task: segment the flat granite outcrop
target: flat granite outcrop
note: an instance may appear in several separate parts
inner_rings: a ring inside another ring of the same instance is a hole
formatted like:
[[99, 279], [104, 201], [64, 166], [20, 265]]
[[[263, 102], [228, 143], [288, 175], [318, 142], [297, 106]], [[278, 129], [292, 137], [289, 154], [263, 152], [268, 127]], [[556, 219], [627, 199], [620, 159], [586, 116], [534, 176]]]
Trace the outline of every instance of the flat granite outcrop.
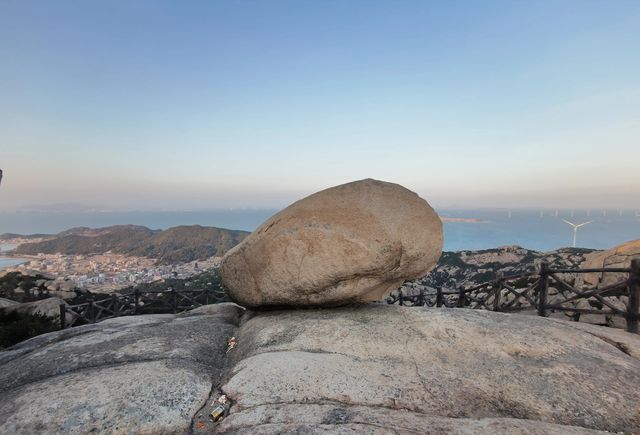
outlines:
[[[246, 311], [231, 303], [202, 307], [184, 315], [156, 315], [121, 318], [40, 336], [0, 353], [0, 433], [260, 433], [403, 433], [566, 434], [639, 431], [640, 427], [640, 390], [640, 336], [561, 320], [464, 309], [414, 308], [374, 304], [336, 308], [257, 312]], [[207, 418], [212, 400], [224, 392], [229, 399], [227, 417], [215, 424]], [[228, 339], [235, 336], [238, 345], [228, 348]]]
[[0, 353], [0, 433], [17, 433], [21, 434], [50, 433], [76, 434], [85, 433], [184, 433], [189, 430], [194, 414], [207, 403], [213, 384], [219, 383], [224, 368], [228, 337], [235, 333], [242, 310], [234, 304], [225, 304], [183, 315], [151, 315], [115, 318], [96, 324], [73, 328], [36, 337]]

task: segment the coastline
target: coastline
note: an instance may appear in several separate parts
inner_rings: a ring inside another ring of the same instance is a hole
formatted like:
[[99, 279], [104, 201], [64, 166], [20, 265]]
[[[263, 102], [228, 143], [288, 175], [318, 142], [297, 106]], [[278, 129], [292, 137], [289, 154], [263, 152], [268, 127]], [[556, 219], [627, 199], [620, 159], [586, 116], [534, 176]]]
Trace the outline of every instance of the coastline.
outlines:
[[18, 266], [18, 265], [29, 262], [30, 260], [27, 256], [23, 256], [17, 257], [12, 254], [12, 250], [16, 248], [18, 244], [8, 243], [0, 243], [0, 273], [4, 271], [7, 268]]
[[13, 257], [5, 256], [5, 254], [2, 255], [4, 256], [0, 256], [0, 272], [4, 271], [4, 269], [17, 266], [21, 264], [27, 263], [30, 260], [26, 258], [18, 257]]

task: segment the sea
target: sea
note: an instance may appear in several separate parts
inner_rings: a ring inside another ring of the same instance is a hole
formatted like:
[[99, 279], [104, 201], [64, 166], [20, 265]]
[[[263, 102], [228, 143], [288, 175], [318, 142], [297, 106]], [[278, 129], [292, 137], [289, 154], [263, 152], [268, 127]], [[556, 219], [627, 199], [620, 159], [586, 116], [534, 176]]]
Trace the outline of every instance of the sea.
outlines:
[[[437, 209], [441, 217], [468, 220], [463, 222], [444, 222], [444, 250], [451, 251], [488, 249], [500, 246], [515, 245], [539, 251], [548, 251], [573, 245], [573, 228], [562, 219], [578, 224], [590, 222], [577, 230], [576, 247], [607, 249], [629, 240], [640, 239], [640, 210], [607, 210], [459, 209]], [[95, 228], [119, 224], [130, 224], [143, 225], [153, 229], [164, 229], [174, 226], [195, 224], [225, 228], [252, 231], [278, 210], [274, 209], [235, 209], [229, 210], [162, 211], [146, 212], [0, 212], [0, 233], [34, 234], [38, 233], [53, 234], [74, 227], [83, 226]], [[0, 252], [0, 268], [22, 260], [2, 258]], [[4, 251], [13, 248], [9, 246], [3, 246]]]
[[9, 251], [15, 248], [17, 246], [13, 244], [0, 244], [0, 270], [4, 269], [4, 268], [17, 265], [26, 261], [25, 259], [13, 257], [9, 258], [7, 257], [3, 257], [2, 254], [5, 251]]

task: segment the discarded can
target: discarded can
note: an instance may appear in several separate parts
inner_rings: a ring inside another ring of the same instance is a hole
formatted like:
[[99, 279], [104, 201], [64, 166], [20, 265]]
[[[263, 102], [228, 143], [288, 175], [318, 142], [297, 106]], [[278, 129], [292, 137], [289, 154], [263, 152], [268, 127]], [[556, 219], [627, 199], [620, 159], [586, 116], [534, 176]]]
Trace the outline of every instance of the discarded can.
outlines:
[[224, 415], [225, 411], [225, 407], [220, 404], [216, 404], [218, 405], [215, 405], [210, 414], [210, 415], [215, 423], [216, 422], [221, 419]]

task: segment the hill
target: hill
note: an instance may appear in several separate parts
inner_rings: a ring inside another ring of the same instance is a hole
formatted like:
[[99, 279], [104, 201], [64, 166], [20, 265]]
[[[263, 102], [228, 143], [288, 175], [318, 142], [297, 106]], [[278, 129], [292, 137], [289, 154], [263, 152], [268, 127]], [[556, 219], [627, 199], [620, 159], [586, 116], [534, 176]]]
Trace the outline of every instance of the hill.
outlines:
[[404, 293], [410, 288], [427, 290], [431, 288], [443, 287], [454, 290], [460, 286], [471, 287], [495, 279], [497, 273], [501, 272], [505, 275], [513, 275], [534, 270], [537, 262], [546, 261], [551, 267], [564, 268], [578, 268], [585, 260], [587, 254], [596, 251], [592, 249], [576, 248], [564, 248], [547, 252], [541, 252], [516, 246], [505, 246], [496, 248], [481, 250], [465, 250], [453, 252], [443, 252], [436, 267], [425, 277], [406, 283]]
[[152, 258], [166, 264], [205, 259], [215, 255], [222, 255], [245, 238], [249, 232], [196, 225], [175, 227], [165, 230], [152, 230], [143, 226], [120, 225], [110, 227], [94, 229], [82, 227], [66, 230], [45, 241], [23, 244], [16, 248], [16, 254], [35, 255], [39, 253], [51, 254], [80, 255], [98, 254], [107, 252]]

